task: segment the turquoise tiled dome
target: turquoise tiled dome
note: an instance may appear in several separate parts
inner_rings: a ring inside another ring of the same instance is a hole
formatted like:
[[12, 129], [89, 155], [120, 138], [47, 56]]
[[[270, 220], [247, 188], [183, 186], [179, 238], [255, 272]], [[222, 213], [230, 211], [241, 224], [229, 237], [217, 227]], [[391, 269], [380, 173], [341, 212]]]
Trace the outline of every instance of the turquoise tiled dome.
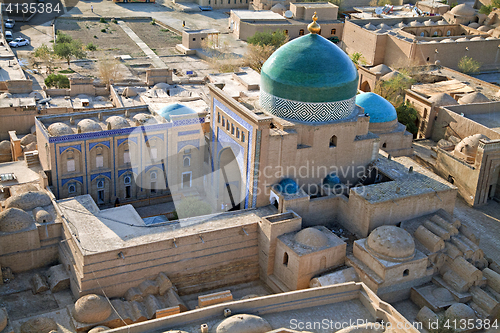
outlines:
[[261, 71], [260, 95], [261, 105], [265, 110], [279, 117], [306, 122], [326, 122], [351, 117], [355, 108], [354, 99], [357, 92], [358, 73], [353, 63], [346, 53], [333, 43], [318, 34], [309, 34], [288, 42], [277, 50], [271, 56], [264, 64]]
[[170, 116], [191, 114], [195, 114], [198, 113], [194, 110], [184, 105], [177, 103], [175, 103], [162, 108], [158, 113], [158, 114], [164, 118], [169, 121], [171, 120]]
[[370, 118], [370, 123], [382, 123], [397, 120], [397, 112], [392, 104], [382, 97], [372, 92], [363, 93], [356, 96], [356, 104], [364, 108], [365, 113], [369, 114]]
[[340, 178], [334, 173], [330, 173], [332, 174], [327, 175], [324, 179], [323, 183], [326, 185], [330, 186], [334, 186], [342, 183], [341, 182]]
[[281, 193], [290, 195], [295, 194], [298, 192], [298, 185], [294, 180], [289, 178], [285, 178], [280, 181], [277, 187], [277, 188]]

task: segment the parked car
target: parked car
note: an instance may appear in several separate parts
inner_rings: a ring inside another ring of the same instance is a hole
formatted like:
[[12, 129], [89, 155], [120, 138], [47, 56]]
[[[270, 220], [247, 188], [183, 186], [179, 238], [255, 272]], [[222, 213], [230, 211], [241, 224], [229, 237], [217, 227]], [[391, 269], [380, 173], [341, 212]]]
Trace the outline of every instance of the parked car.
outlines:
[[29, 45], [30, 43], [27, 39], [19, 37], [14, 40], [8, 43], [12, 47], [19, 47]]
[[8, 42], [10, 42], [14, 40], [13, 35], [11, 31], [5, 31], [5, 40]]
[[12, 29], [14, 26], [15, 25], [15, 21], [12, 19], [7, 19], [4, 24], [6, 28]]

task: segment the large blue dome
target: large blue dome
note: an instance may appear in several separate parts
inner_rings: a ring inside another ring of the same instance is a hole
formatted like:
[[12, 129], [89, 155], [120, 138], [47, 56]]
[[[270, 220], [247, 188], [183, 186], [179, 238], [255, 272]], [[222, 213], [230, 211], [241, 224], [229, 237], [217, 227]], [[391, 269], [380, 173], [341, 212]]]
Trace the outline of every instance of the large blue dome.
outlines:
[[365, 113], [369, 114], [370, 118], [370, 123], [380, 123], [389, 122], [397, 120], [397, 112], [392, 104], [382, 97], [372, 92], [363, 93], [356, 96], [356, 104], [364, 108]]
[[179, 115], [194, 114], [198, 113], [196, 111], [184, 105], [177, 103], [175, 103], [162, 108], [158, 113], [158, 114], [164, 118], [169, 121], [171, 120], [170, 116], [175, 115]]
[[261, 91], [260, 100], [262, 108], [275, 115], [287, 119], [308, 122], [326, 122], [348, 118], [353, 115], [355, 108], [354, 99], [357, 92], [358, 73], [353, 63], [346, 53], [330, 41], [319, 35], [312, 33], [288, 42], [272, 54], [262, 67], [260, 87]]

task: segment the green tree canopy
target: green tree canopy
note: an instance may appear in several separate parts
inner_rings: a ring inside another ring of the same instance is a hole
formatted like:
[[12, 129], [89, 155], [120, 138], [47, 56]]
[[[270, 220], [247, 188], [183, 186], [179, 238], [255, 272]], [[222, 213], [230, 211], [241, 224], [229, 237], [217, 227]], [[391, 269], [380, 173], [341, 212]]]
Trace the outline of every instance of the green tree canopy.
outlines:
[[416, 135], [418, 131], [417, 127], [416, 122], [418, 118], [418, 114], [417, 110], [410, 105], [408, 101], [406, 104], [402, 104], [397, 107], [396, 110], [398, 119], [398, 123], [399, 122], [406, 126], [407, 130], [414, 135]]
[[74, 57], [78, 59], [83, 59], [86, 55], [85, 51], [83, 49], [82, 44], [80, 40], [73, 40], [70, 36], [63, 34], [59, 34], [56, 40], [56, 44], [54, 46], [54, 54], [60, 58], [66, 60], [69, 67], [71, 58]]
[[288, 37], [284, 30], [277, 30], [275, 31], [257, 32], [252, 36], [247, 39], [247, 43], [249, 44], [263, 46], [272, 46], [276, 49], [278, 48], [287, 42]]
[[248, 44], [248, 49], [245, 61], [245, 65], [250, 67], [260, 73], [262, 67], [264, 63], [279, 47], [283, 45], [288, 41], [288, 37], [286, 33], [282, 30], [278, 30], [273, 32], [257, 32], [247, 40]]
[[69, 79], [65, 75], [59, 74], [50, 74], [44, 81], [45, 85], [50, 88], [53, 87], [61, 89], [70, 87]]
[[378, 94], [390, 102], [396, 107], [403, 104], [404, 98], [405, 90], [410, 88], [415, 81], [410, 76], [400, 73], [391, 79], [383, 81], [381, 80], [377, 82], [374, 92]]

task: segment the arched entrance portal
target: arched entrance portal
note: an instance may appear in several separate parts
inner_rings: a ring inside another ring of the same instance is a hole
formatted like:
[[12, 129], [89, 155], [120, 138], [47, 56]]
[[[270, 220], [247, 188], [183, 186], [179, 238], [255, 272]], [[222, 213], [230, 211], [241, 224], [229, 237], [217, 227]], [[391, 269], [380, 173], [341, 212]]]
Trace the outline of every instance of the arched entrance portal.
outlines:
[[371, 88], [368, 82], [366, 81], [365, 81], [361, 84], [360, 89], [361, 91], [366, 92], [371, 92]]
[[224, 206], [224, 210], [237, 210], [242, 208], [242, 201], [244, 197], [242, 179], [240, 169], [234, 153], [231, 148], [227, 147], [220, 152], [219, 159], [219, 165], [220, 169], [219, 180], [219, 202]]

